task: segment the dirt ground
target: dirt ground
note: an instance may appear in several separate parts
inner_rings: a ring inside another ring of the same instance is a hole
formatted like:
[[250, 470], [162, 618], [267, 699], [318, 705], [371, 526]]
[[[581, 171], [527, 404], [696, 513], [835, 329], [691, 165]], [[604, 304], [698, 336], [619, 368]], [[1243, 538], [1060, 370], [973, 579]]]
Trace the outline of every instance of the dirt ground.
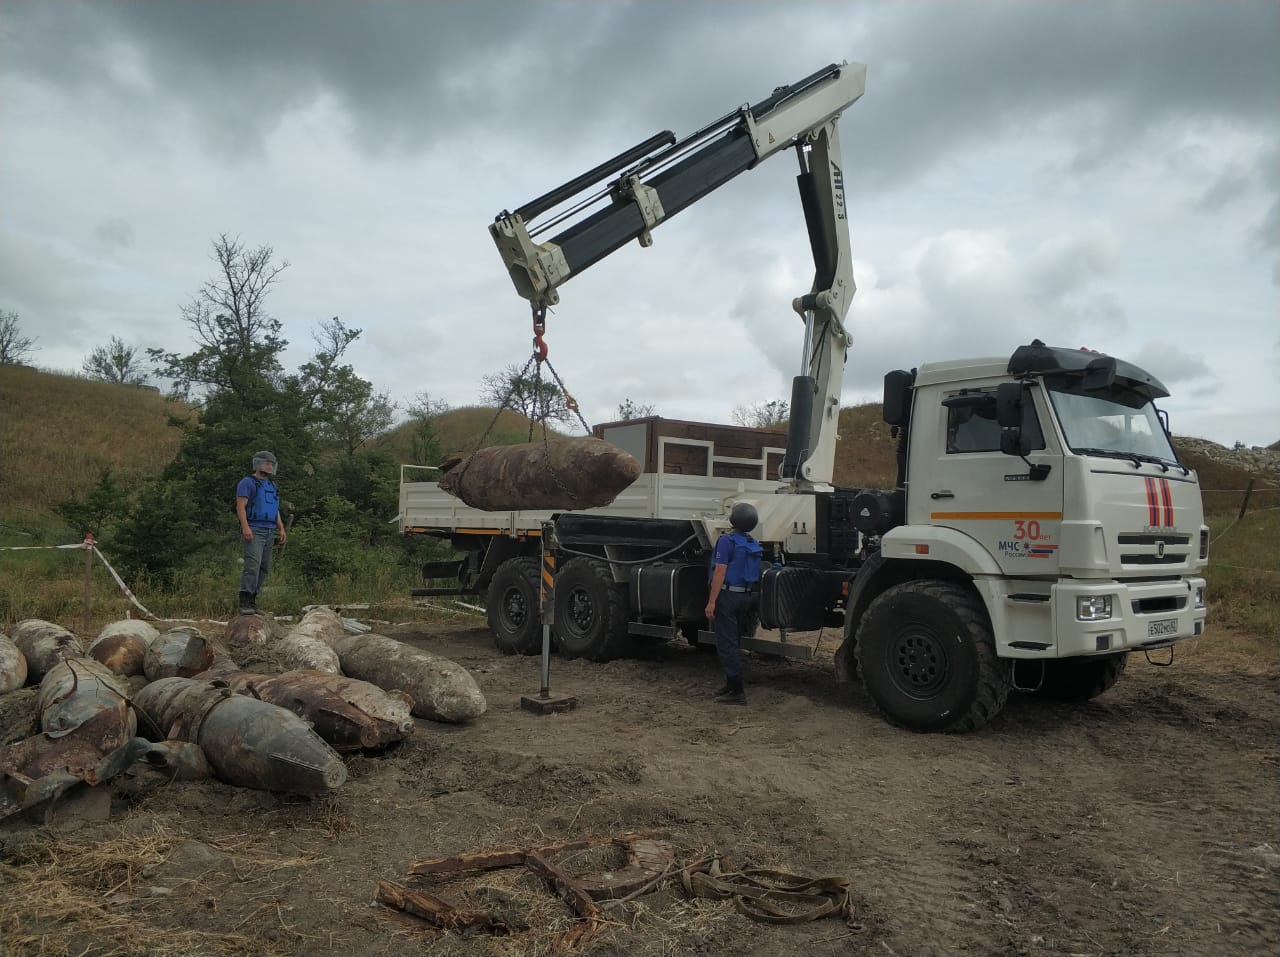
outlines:
[[[1280, 936], [1280, 679], [1227, 672], [1194, 657], [1160, 669], [1135, 656], [1118, 686], [1094, 702], [1070, 707], [1016, 694], [994, 724], [970, 736], [915, 735], [884, 723], [859, 688], [836, 684], [832, 663], [836, 637], [828, 634], [808, 662], [747, 656], [749, 707], [720, 707], [709, 700], [719, 678], [716, 658], [678, 642], [643, 645], [637, 657], [602, 665], [552, 659], [552, 690], [579, 698], [574, 712], [538, 717], [520, 709], [519, 696], [539, 690], [538, 658], [500, 657], [479, 622], [382, 630], [469, 667], [487, 696], [488, 712], [469, 727], [420, 722], [408, 742], [382, 755], [351, 757], [347, 785], [329, 799], [282, 798], [207, 781], [167, 784], [132, 776], [112, 784], [109, 808], [55, 810], [50, 826], [10, 822], [0, 832], [5, 876], [12, 882], [92, 845], [105, 857], [144, 845], [149, 855], [81, 885], [102, 889], [93, 905], [100, 930], [68, 939], [65, 925], [34, 907], [11, 942], [13, 953], [97, 953], [153, 947], [160, 937], [130, 938], [139, 929], [200, 935], [188, 951], [302, 954], [547, 954], [572, 920], [567, 909], [521, 868], [427, 884], [403, 877], [411, 860], [633, 831], [671, 842], [684, 862], [719, 851], [739, 866], [771, 866], [810, 876], [844, 875], [853, 883], [854, 918], [778, 926], [753, 922], [727, 902], [685, 899], [677, 884], [611, 909], [609, 927], [584, 948], [586, 954], [1273, 954]], [[510, 937], [442, 933], [371, 901], [380, 878], [423, 887], [455, 902], [522, 915], [530, 929]], [[583, 857], [561, 861], [570, 870], [592, 869]]]

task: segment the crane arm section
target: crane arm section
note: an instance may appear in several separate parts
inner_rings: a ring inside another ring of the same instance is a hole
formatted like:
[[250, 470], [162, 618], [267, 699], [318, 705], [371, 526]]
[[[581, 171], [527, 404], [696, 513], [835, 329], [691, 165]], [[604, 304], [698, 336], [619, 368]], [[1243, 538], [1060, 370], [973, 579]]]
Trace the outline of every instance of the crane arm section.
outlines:
[[764, 100], [729, 113], [680, 141], [666, 130], [511, 212], [502, 211], [489, 229], [517, 291], [538, 313], [559, 302], [559, 286], [631, 241], [652, 245], [652, 229], [730, 180], [784, 149], [795, 148], [800, 166], [798, 182], [815, 268], [811, 292], [795, 299], [792, 306], [806, 323], [800, 373], [793, 381], [788, 447], [781, 473], [797, 491], [830, 487], [834, 464], [840, 393], [849, 337], [843, 322], [855, 292], [837, 123], [842, 112], [864, 94], [866, 66], [858, 63], [833, 64], [793, 84], [778, 88]]
[[[518, 293], [539, 308], [559, 302], [558, 286], [633, 240], [651, 246], [653, 228], [768, 157], [803, 140], [832, 121], [862, 95], [866, 78], [863, 64], [834, 64], [790, 86], [782, 87], [756, 105], [735, 110], [679, 142], [670, 132], [660, 133], [590, 171], [511, 212], [503, 211], [489, 228]], [[559, 230], [540, 243], [534, 239], [554, 229]], [[539, 219], [555, 209], [557, 214], [539, 223]]]

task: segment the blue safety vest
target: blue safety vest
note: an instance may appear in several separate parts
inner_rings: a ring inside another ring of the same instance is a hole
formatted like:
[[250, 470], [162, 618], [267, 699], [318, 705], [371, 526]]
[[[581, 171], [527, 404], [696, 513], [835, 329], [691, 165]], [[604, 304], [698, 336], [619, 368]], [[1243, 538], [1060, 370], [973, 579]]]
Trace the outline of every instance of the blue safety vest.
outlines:
[[[763, 552], [762, 545], [752, 537], [735, 529], [726, 535], [730, 543], [725, 580], [725, 585], [740, 588], [754, 585], [760, 581], [760, 569]], [[712, 571], [714, 571], [715, 557], [713, 554]]]
[[259, 479], [255, 476], [247, 476], [253, 480], [255, 487], [253, 495], [249, 496], [246, 505], [246, 517], [250, 525], [275, 527], [279, 510], [279, 500], [278, 489], [272, 481]]

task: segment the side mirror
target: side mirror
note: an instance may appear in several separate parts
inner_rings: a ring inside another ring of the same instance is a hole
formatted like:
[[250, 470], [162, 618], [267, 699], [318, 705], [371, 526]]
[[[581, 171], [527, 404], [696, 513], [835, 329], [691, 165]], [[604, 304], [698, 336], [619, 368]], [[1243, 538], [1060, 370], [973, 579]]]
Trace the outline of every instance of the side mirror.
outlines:
[[1030, 437], [1025, 435], [1022, 426], [1024, 418], [1024, 404], [1026, 400], [1026, 387], [1020, 382], [1000, 384], [997, 388], [996, 399], [996, 419], [1002, 429], [1000, 439], [1000, 448], [1003, 453], [1025, 458], [1031, 450]]
[[997, 422], [1003, 429], [1020, 428], [1023, 420], [1023, 407], [1025, 391], [1023, 383], [1002, 383], [997, 387], [996, 400], [996, 414]]
[[914, 374], [904, 370], [897, 370], [884, 374], [883, 420], [888, 424], [894, 426], [907, 426], [909, 417], [912, 391], [914, 381]]
[[1020, 426], [1003, 428], [1000, 438], [1000, 450], [1005, 454], [1024, 458], [1032, 451], [1030, 439], [1025, 436]]

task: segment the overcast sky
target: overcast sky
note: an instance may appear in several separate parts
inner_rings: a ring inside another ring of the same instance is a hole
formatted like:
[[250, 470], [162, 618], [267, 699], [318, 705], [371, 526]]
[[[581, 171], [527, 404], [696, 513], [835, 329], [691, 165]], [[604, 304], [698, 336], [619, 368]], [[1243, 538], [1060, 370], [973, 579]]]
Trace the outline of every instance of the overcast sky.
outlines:
[[[938, 359], [1007, 354], [1036, 336], [1056, 345], [1093, 347], [1141, 364], [1167, 384], [1174, 433], [1264, 445], [1280, 438], [1280, 10], [1278, 2], [937, 3], [569, 2], [45, 2], [2, 0], [0, 21], [0, 309], [18, 312], [38, 366], [71, 371], [113, 334], [136, 346], [192, 351], [179, 309], [212, 273], [211, 242], [220, 232], [270, 246], [290, 265], [267, 303], [291, 344], [285, 363], [293, 368], [310, 353], [315, 324], [334, 315], [364, 333], [348, 357], [359, 373], [402, 404], [424, 391], [455, 406], [477, 403], [482, 376], [527, 358], [529, 318], [486, 231], [494, 218], [664, 128], [681, 135], [836, 60], [867, 64], [866, 94], [839, 121], [858, 288], [849, 319], [853, 337], [844, 382], [846, 402], [878, 400], [883, 372]], [[626, 247], [566, 284], [548, 326], [551, 358], [591, 422], [611, 420], [626, 397], [672, 417], [728, 421], [733, 408], [787, 395], [801, 358], [802, 328], [789, 303], [813, 278], [791, 153], [783, 152], [655, 230], [653, 248]]]

